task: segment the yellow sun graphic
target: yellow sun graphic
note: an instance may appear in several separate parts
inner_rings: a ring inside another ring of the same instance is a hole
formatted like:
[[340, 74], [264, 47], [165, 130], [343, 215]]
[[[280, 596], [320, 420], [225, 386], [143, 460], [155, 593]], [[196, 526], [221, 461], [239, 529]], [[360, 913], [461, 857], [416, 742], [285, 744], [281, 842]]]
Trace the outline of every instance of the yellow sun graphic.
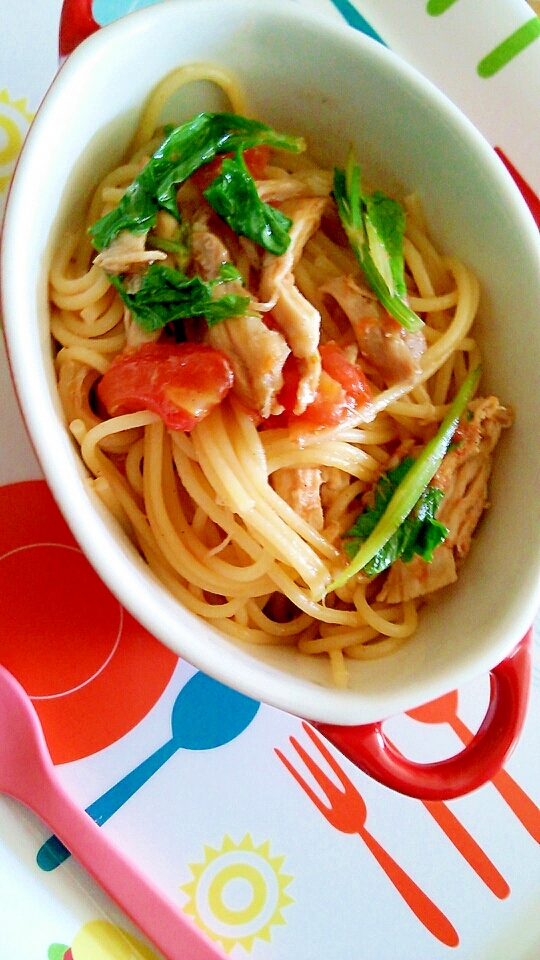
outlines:
[[226, 835], [219, 850], [206, 845], [204, 862], [189, 865], [194, 879], [180, 887], [190, 898], [184, 909], [213, 941], [220, 942], [225, 952], [230, 953], [236, 944], [240, 944], [247, 952], [251, 952], [256, 937], [269, 942], [271, 938], [270, 928], [274, 925], [282, 925], [286, 923], [281, 909], [294, 901], [284, 891], [293, 878], [282, 873], [281, 868], [285, 858], [271, 856], [269, 840], [255, 848], [250, 835], [246, 834], [240, 844], [236, 844]]
[[0, 91], [0, 195], [6, 190], [13, 172], [14, 166], [30, 124], [34, 115], [28, 110], [26, 100], [22, 99], [15, 101], [10, 99], [8, 91], [5, 89]]

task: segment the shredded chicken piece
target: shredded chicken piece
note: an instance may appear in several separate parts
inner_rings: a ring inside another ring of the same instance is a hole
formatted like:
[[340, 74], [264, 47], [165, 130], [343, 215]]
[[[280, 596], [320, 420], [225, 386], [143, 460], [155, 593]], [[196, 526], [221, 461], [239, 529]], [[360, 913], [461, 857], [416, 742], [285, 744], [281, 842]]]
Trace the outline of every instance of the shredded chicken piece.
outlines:
[[371, 292], [361, 287], [349, 276], [341, 275], [326, 282], [321, 288], [322, 293], [334, 298], [351, 323], [359, 348], [360, 354], [369, 367], [378, 372], [388, 387], [402, 380], [411, 379], [420, 372], [418, 362], [426, 347], [425, 336], [421, 330], [414, 332], [408, 331], [385, 311]]
[[488, 506], [488, 482], [492, 465], [492, 453], [503, 429], [512, 425], [513, 414], [493, 396], [472, 400], [467, 407], [468, 412], [461, 420], [454, 437], [452, 449], [447, 453], [430, 484], [443, 490], [444, 496], [437, 512], [437, 519], [450, 530], [445, 542], [435, 549], [432, 562], [428, 563], [418, 556], [406, 565], [400, 559], [392, 565], [377, 599], [393, 603], [425, 595], [455, 581], [457, 567], [469, 552], [473, 535], [482, 514]]
[[321, 467], [322, 482], [321, 487], [321, 502], [325, 513], [333, 504], [337, 497], [350, 482], [350, 477], [348, 473], [336, 467], [328, 466]]
[[255, 182], [259, 196], [262, 201], [268, 203], [275, 203], [295, 198], [306, 197], [326, 197], [330, 194], [332, 182], [326, 171], [309, 170], [300, 172], [297, 174], [284, 177], [280, 176]]
[[283, 366], [290, 350], [282, 335], [277, 331], [269, 329], [258, 315], [246, 315], [225, 320], [209, 329], [205, 337], [205, 342], [224, 353], [231, 363], [234, 374], [234, 383], [233, 390], [248, 407], [257, 409], [263, 418], [283, 412], [283, 407], [277, 402], [277, 396], [283, 385]]
[[432, 563], [428, 563], [419, 556], [415, 556], [410, 563], [405, 564], [399, 559], [394, 562], [387, 577], [383, 588], [377, 596], [377, 600], [389, 603], [398, 603], [423, 596], [433, 592], [456, 581], [457, 577], [456, 564], [452, 548], [442, 544], [434, 550]]
[[300, 376], [294, 410], [294, 414], [301, 414], [314, 399], [319, 383], [321, 372], [321, 359], [318, 350], [320, 331], [320, 312], [301, 294], [291, 277], [283, 282], [281, 294], [272, 311], [272, 316], [283, 333], [292, 350], [293, 355], [299, 360]]
[[[208, 329], [204, 337], [205, 343], [221, 351], [228, 357], [234, 372], [234, 391], [246, 405], [257, 410], [264, 418], [284, 410], [277, 400], [277, 396], [283, 385], [283, 366], [290, 349], [280, 332], [269, 328], [259, 316], [251, 314], [225, 320]], [[220, 267], [230, 260], [229, 251], [221, 239], [208, 226], [206, 213], [193, 223], [192, 238], [192, 256], [196, 270], [205, 280], [214, 280], [219, 274]], [[220, 285], [214, 292], [215, 297], [232, 294], [250, 297], [250, 293], [238, 279]], [[258, 304], [252, 301], [252, 310], [257, 310]]]
[[319, 340], [320, 312], [310, 304], [295, 285], [293, 276], [290, 274], [283, 279], [280, 292], [273, 308], [273, 314], [286, 335], [293, 341], [291, 345], [298, 356], [308, 356]]
[[334, 175], [332, 170], [326, 170], [316, 167], [309, 166], [304, 169], [298, 170], [294, 173], [295, 178], [305, 184], [311, 192], [313, 196], [329, 196], [332, 192]]
[[196, 268], [196, 272], [205, 280], [212, 280], [218, 277], [220, 267], [231, 259], [228, 249], [220, 238], [207, 227], [206, 219], [193, 222], [191, 252]]
[[278, 468], [272, 475], [272, 483], [275, 490], [295, 511], [302, 518], [316, 530], [320, 532], [324, 529], [326, 512], [349, 481], [349, 475], [338, 468], [324, 466], [322, 467], [304, 467]]
[[511, 411], [501, 405], [495, 396], [474, 399], [467, 407], [473, 418], [467, 422], [466, 418], [462, 418], [453, 440], [454, 447], [447, 453], [433, 479], [431, 484], [442, 489], [445, 495], [436, 517], [449, 528], [450, 533], [446, 541], [454, 548], [458, 558], [464, 558], [469, 551], [473, 533], [483, 512], [489, 505], [487, 488], [492, 466], [492, 453], [499, 440], [502, 430], [511, 426], [513, 419]]
[[285, 467], [275, 470], [272, 476], [272, 483], [277, 494], [290, 505], [293, 510], [316, 530], [321, 531], [324, 525], [324, 520], [320, 494], [322, 480], [321, 469], [313, 467], [297, 467], [289, 468]]
[[306, 187], [302, 182], [291, 177], [283, 178], [279, 178], [256, 181], [257, 192], [261, 200], [266, 203], [280, 203], [289, 199], [305, 196], [310, 194]]
[[94, 263], [100, 266], [109, 273], [114, 275], [138, 271], [142, 265], [165, 259], [167, 255], [162, 251], [145, 249], [147, 233], [134, 233], [128, 230], [121, 230], [109, 246], [96, 256]]
[[324, 198], [303, 198], [284, 202], [281, 207], [282, 212], [293, 221], [289, 231], [290, 243], [284, 254], [278, 256], [268, 253], [263, 257], [263, 265], [259, 293], [260, 299], [275, 303], [279, 297], [282, 283], [288, 278], [292, 276], [294, 268], [299, 259], [308, 240], [318, 228], [326, 202]]
[[249, 265], [256, 270], [259, 271], [261, 267], [262, 256], [261, 253], [261, 249], [257, 243], [249, 238], [241, 236], [239, 236], [238, 239], [239, 246], [243, 252]]
[[272, 316], [282, 332], [293, 353], [301, 362], [301, 373], [294, 413], [301, 414], [315, 397], [321, 370], [321, 364], [318, 349], [321, 319], [319, 311], [306, 299], [296, 286], [294, 278], [294, 268], [300, 257], [307, 241], [318, 228], [327, 199], [314, 197], [293, 200], [283, 203], [281, 210], [293, 221], [289, 232], [291, 239], [288, 249], [280, 256], [265, 254], [262, 266], [259, 297], [272, 311]]

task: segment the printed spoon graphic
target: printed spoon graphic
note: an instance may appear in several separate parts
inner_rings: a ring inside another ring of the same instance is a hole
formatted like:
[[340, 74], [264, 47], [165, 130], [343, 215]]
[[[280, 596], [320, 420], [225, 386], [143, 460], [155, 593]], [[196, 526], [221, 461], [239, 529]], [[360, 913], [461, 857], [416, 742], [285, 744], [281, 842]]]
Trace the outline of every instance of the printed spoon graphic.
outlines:
[[[129, 798], [133, 796], [178, 749], [205, 750], [221, 746], [235, 739], [252, 721], [259, 707], [259, 703], [225, 686], [201, 672], [196, 672], [179, 691], [173, 707], [171, 718], [171, 739], [162, 746], [86, 808], [86, 813], [101, 827]], [[70, 852], [56, 836], [50, 836], [37, 853], [37, 863], [41, 869], [49, 873], [70, 856]]]
[[182, 911], [180, 907], [142, 874], [83, 810], [69, 796], [58, 781], [37, 715], [29, 698], [22, 687], [6, 669], [0, 666], [0, 791], [23, 803], [66, 842], [79, 862], [96, 882], [138, 926], [161, 953], [170, 960], [218, 960], [226, 955]]

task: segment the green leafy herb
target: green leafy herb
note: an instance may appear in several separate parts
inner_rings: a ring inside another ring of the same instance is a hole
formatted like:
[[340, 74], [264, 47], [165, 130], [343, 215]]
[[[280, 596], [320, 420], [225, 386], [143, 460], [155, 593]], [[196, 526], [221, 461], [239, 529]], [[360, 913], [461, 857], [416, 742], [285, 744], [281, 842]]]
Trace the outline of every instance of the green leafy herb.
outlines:
[[[370, 578], [382, 572], [399, 558], [408, 564], [416, 553], [428, 562], [432, 562], [434, 549], [443, 542], [448, 534], [448, 529], [435, 518], [437, 510], [444, 495], [442, 490], [427, 485], [412, 510], [385, 544], [362, 569]], [[360, 514], [352, 528], [345, 533], [344, 549], [351, 560], [355, 557], [360, 547], [375, 529], [399, 484], [416, 462], [412, 457], [407, 457], [395, 468], [389, 471], [380, 478], [376, 487], [373, 505]]]
[[215, 288], [220, 284], [241, 278], [240, 274], [232, 264], [224, 264], [217, 279], [205, 282], [198, 276], [190, 278], [179, 271], [157, 262], [150, 265], [143, 276], [140, 289], [135, 293], [129, 293], [126, 289], [122, 277], [111, 275], [110, 279], [113, 284], [139, 324], [145, 331], [150, 332], [160, 329], [170, 322], [198, 316], [204, 316], [209, 326], [228, 318], [246, 314], [251, 298], [236, 294], [214, 295]]
[[177, 224], [173, 234], [167, 238], [157, 236], [151, 232], [147, 244], [148, 248], [160, 250], [173, 256], [176, 268], [182, 272], [185, 271], [189, 263], [191, 255], [191, 226], [186, 222]]
[[427, 444], [399, 482], [380, 518], [361, 546], [351, 562], [327, 588], [325, 592], [330, 592], [342, 586], [367, 565], [388, 542], [415, 507], [424, 491], [434, 476], [448, 449], [460, 419], [469, 401], [474, 394], [481, 374], [481, 368], [477, 367], [469, 375], [462, 385], [452, 403], [437, 433]]
[[284, 253], [290, 242], [289, 231], [292, 221], [277, 209], [260, 200], [254, 181], [248, 170], [240, 150], [233, 157], [223, 159], [221, 172], [203, 193], [205, 197], [216, 212], [237, 234], [247, 237], [260, 244], [271, 253], [277, 255]]
[[406, 292], [404, 273], [403, 240], [405, 224], [405, 214], [401, 204], [379, 191], [369, 195], [364, 194], [361, 187], [360, 169], [351, 150], [345, 170], [338, 169], [334, 170], [334, 194], [341, 221], [367, 282], [388, 312], [408, 330], [415, 331], [423, 325], [421, 318], [411, 310], [405, 300]]
[[96, 249], [100, 251], [108, 247], [120, 231], [125, 229], [135, 233], [144, 233], [155, 225], [158, 209], [163, 208], [179, 220], [176, 198], [177, 188], [202, 165], [212, 160], [217, 154], [242, 150], [261, 144], [297, 152], [304, 149], [305, 145], [302, 139], [279, 133], [263, 123], [228, 113], [200, 113], [186, 123], [172, 130], [140, 173], [126, 190], [117, 207], [90, 227], [89, 231]]
[[186, 249], [184, 244], [177, 240], [159, 237], [152, 237], [152, 247], [167, 253], [174, 253], [183, 255]]

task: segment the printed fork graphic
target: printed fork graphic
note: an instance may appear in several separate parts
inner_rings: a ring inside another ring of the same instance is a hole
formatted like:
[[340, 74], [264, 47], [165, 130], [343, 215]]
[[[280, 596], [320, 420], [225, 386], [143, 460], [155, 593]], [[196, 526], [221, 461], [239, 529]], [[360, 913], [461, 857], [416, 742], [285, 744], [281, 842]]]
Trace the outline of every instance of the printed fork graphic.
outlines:
[[319, 736], [308, 724], [304, 723], [302, 727], [336, 776], [341, 786], [337, 786], [320, 767], [293, 735], [289, 739], [292, 746], [326, 796], [328, 802], [324, 803], [289, 760], [279, 749], [275, 748], [276, 754], [306, 794], [331, 825], [341, 832], [359, 835], [396, 889], [421, 923], [439, 940], [447, 946], [456, 947], [460, 941], [457, 932], [448, 919], [368, 831], [365, 826], [367, 807], [361, 795], [336, 761]]

